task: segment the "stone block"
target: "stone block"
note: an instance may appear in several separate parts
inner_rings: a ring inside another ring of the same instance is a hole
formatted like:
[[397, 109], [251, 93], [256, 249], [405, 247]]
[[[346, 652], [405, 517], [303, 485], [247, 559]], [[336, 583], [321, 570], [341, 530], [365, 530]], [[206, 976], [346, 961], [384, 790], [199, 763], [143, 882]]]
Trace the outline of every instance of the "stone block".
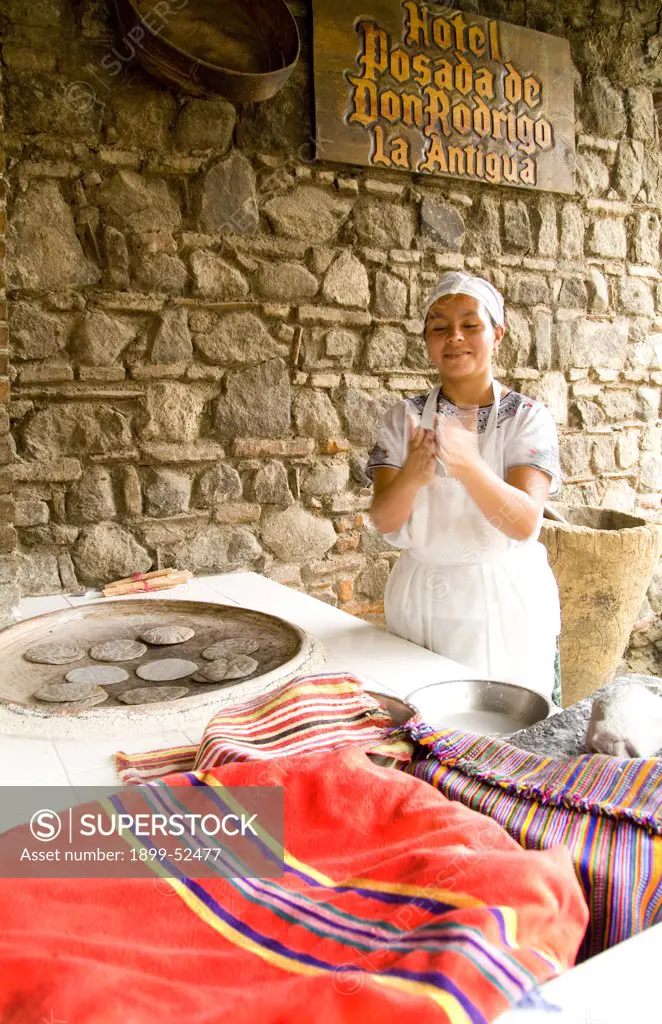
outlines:
[[413, 208], [381, 200], [363, 199], [354, 208], [354, 223], [360, 244], [379, 249], [397, 249], [408, 250], [411, 246], [416, 228], [415, 214]]
[[617, 438], [611, 434], [595, 438], [592, 453], [592, 464], [596, 473], [615, 471], [617, 467], [616, 456], [616, 444]]
[[627, 103], [630, 122], [630, 133], [634, 139], [640, 140], [648, 145], [655, 145], [659, 135], [653, 95], [650, 89], [644, 86], [636, 86], [627, 90]]
[[580, 151], [577, 155], [577, 189], [580, 194], [586, 196], [598, 196], [603, 194], [608, 190], [610, 182], [610, 171], [603, 158], [601, 153], [590, 151]]
[[388, 562], [382, 559], [378, 559], [363, 572], [358, 579], [356, 586], [359, 593], [366, 596], [374, 601], [383, 600], [385, 588], [390, 574], [390, 566]]
[[619, 142], [615, 170], [615, 187], [622, 196], [629, 200], [633, 200], [641, 190], [644, 180], [644, 146], [642, 142], [628, 139], [623, 139]]
[[423, 239], [433, 244], [435, 248], [439, 248], [447, 252], [460, 252], [466, 231], [465, 221], [461, 214], [449, 203], [436, 201], [426, 196], [421, 203], [421, 219]]
[[323, 392], [306, 390], [296, 394], [293, 403], [294, 422], [298, 433], [310, 438], [327, 438], [339, 435], [342, 430], [339, 417], [328, 395]]
[[86, 258], [77, 235], [72, 213], [55, 180], [35, 181], [27, 191], [18, 194], [7, 232], [7, 242], [9, 254], [8, 269], [10, 287], [35, 291], [79, 288], [94, 284], [101, 278], [101, 270]]
[[249, 286], [248, 282], [241, 272], [227, 263], [223, 258], [212, 254], [198, 250], [191, 253], [190, 262], [195, 294], [207, 298], [228, 301], [245, 298], [249, 292]]
[[189, 273], [184, 263], [178, 258], [162, 251], [151, 254], [142, 255], [134, 261], [135, 283], [137, 288], [143, 291], [178, 296], [185, 293], [189, 279]]
[[87, 365], [107, 365], [116, 362], [124, 350], [137, 336], [137, 327], [132, 323], [128, 323], [117, 317], [112, 317], [101, 311], [94, 311], [86, 314], [74, 334], [74, 345], [79, 361]]
[[539, 304], [548, 304], [550, 300], [550, 290], [548, 281], [544, 276], [522, 273], [513, 275], [508, 279], [507, 290], [508, 298], [514, 303], [526, 306], [533, 306]]
[[190, 503], [191, 487], [191, 478], [185, 473], [167, 469], [151, 469], [145, 473], [143, 491], [145, 506], [145, 512], [148, 516], [159, 517], [173, 516], [187, 511]]
[[639, 456], [639, 440], [637, 432], [633, 430], [627, 430], [618, 437], [616, 449], [619, 468], [629, 468], [637, 463]]
[[561, 217], [561, 251], [566, 259], [579, 259], [583, 257], [584, 253], [585, 228], [582, 210], [576, 203], [566, 203], [563, 207]]
[[639, 478], [641, 486], [650, 491], [659, 492], [662, 488], [662, 457], [659, 453], [649, 452], [647, 451], [642, 454], [640, 462], [640, 473]]
[[164, 565], [185, 566], [197, 573], [227, 572], [238, 569], [250, 570], [264, 554], [255, 536], [243, 526], [226, 526], [218, 524], [211, 524], [206, 526], [196, 527], [194, 534], [159, 544], [159, 562]]
[[396, 404], [393, 394], [385, 393], [369, 393], [364, 391], [349, 389], [343, 395], [340, 402], [346, 428], [345, 432], [348, 439], [354, 443], [371, 445], [375, 443], [382, 419], [387, 409]]
[[[215, 364], [255, 363], [278, 356], [285, 357], [289, 355], [289, 344], [273, 337], [258, 316], [251, 312], [238, 312], [210, 315], [207, 327], [194, 334], [193, 339], [196, 348], [208, 362]], [[193, 331], [198, 331], [201, 326], [197, 321], [191, 324]]]
[[260, 521], [261, 515], [261, 508], [259, 504], [243, 501], [234, 503], [226, 503], [216, 508], [213, 513], [213, 518], [214, 522], [230, 524], [231, 523], [256, 523]]
[[92, 466], [84, 471], [81, 477], [70, 490], [67, 499], [67, 518], [73, 522], [93, 523], [111, 520], [117, 516], [112, 477], [108, 469], [102, 466]]
[[23, 441], [27, 453], [33, 458], [46, 461], [64, 456], [105, 454], [125, 450], [130, 452], [132, 441], [129, 418], [123, 413], [106, 405], [83, 402], [65, 402], [30, 413], [24, 426]]
[[179, 229], [181, 222], [181, 212], [178, 204], [165, 181], [130, 170], [118, 170], [111, 179], [101, 186], [98, 192], [98, 201], [105, 214], [106, 221], [118, 229], [127, 228], [134, 232], [163, 232], [170, 233]]
[[588, 284], [590, 308], [593, 313], [605, 313], [609, 308], [610, 302], [608, 285], [604, 276], [595, 266], [588, 267]]
[[497, 357], [499, 364], [507, 369], [528, 365], [531, 349], [531, 332], [528, 320], [522, 313], [512, 308], [507, 311], [507, 327], [505, 336], [499, 344]]
[[264, 504], [271, 504], [286, 507], [294, 503], [294, 498], [290, 489], [287, 471], [283, 463], [277, 460], [269, 460], [255, 474], [252, 484], [252, 490], [255, 501]]
[[319, 459], [311, 466], [304, 470], [301, 480], [301, 493], [315, 495], [336, 494], [344, 490], [349, 481], [349, 464], [332, 459]]
[[223, 447], [215, 442], [204, 439], [199, 439], [188, 443], [179, 444], [175, 442], [145, 441], [141, 442], [139, 446], [143, 458], [151, 462], [169, 464], [210, 462], [223, 459], [225, 454]]
[[579, 435], [565, 435], [559, 439], [561, 468], [564, 478], [579, 478], [591, 475], [591, 457], [593, 442], [591, 438]]
[[559, 245], [556, 202], [553, 196], [542, 195], [538, 202], [539, 227], [538, 236], [538, 254], [543, 257], [556, 256]]
[[299, 458], [312, 453], [315, 446], [313, 439], [305, 438], [285, 438], [277, 440], [267, 440], [248, 438], [236, 440], [234, 444], [234, 455], [239, 458], [270, 457]]
[[305, 240], [308, 244], [319, 245], [334, 239], [340, 227], [348, 218], [354, 205], [353, 199], [333, 195], [325, 190], [312, 186], [302, 185], [291, 189], [282, 195], [271, 198], [264, 205], [264, 212], [276, 234], [289, 238]]
[[597, 218], [592, 221], [587, 239], [588, 251], [593, 255], [604, 257], [625, 259], [627, 252], [627, 239], [625, 226], [623, 221], [612, 218]]
[[215, 428], [221, 437], [255, 436], [269, 438], [276, 438], [289, 433], [291, 414], [291, 389], [287, 368], [282, 360], [274, 359], [246, 370], [230, 372], [226, 378], [226, 390], [216, 401], [214, 417]]
[[116, 135], [115, 141], [123, 148], [132, 149], [149, 149], [163, 151], [169, 147], [170, 126], [174, 118], [177, 106], [175, 97], [165, 90], [156, 86], [133, 82], [129, 85], [113, 91], [111, 101], [115, 116], [114, 127]]
[[637, 278], [623, 277], [619, 283], [619, 296], [622, 309], [627, 313], [635, 315], [652, 317], [654, 313], [654, 301], [650, 286], [644, 281]]
[[[620, 319], [609, 322], [584, 318], [578, 318], [572, 322], [570, 364], [578, 367], [585, 366], [602, 366], [620, 369], [624, 366], [628, 342], [629, 326], [627, 320]], [[561, 369], [568, 368], [561, 365]]]
[[151, 362], [157, 364], [176, 364], [187, 363], [191, 361], [193, 353], [190, 331], [188, 325], [188, 316], [185, 308], [167, 309], [159, 317], [149, 344], [149, 357]]
[[631, 391], [622, 389], [621, 390], [605, 391], [601, 394], [598, 400], [606, 415], [610, 421], [617, 422], [636, 418], [637, 412], [637, 398]]
[[595, 77], [589, 84], [585, 91], [584, 100], [587, 127], [591, 128], [597, 135], [607, 139], [616, 138], [624, 133], [627, 128], [627, 120], [622, 95], [606, 77]]
[[317, 293], [319, 285], [316, 277], [300, 264], [286, 262], [277, 264], [268, 264], [261, 267], [256, 276], [256, 289], [261, 296], [281, 301], [293, 302], [314, 297]]
[[395, 369], [400, 367], [405, 357], [407, 350], [407, 340], [405, 335], [398, 327], [382, 326], [375, 329], [371, 334], [368, 340], [366, 350], [366, 364], [372, 370]]
[[34, 302], [18, 301], [10, 305], [11, 348], [13, 361], [49, 359], [57, 356], [64, 349], [71, 324], [71, 317], [54, 316], [44, 312]]
[[177, 120], [176, 133], [176, 141], [178, 148], [185, 152], [191, 152], [213, 150], [223, 154], [230, 148], [236, 120], [236, 112], [234, 107], [220, 96], [201, 99], [190, 99], [181, 111]]
[[211, 468], [203, 472], [196, 480], [193, 492], [193, 503], [196, 507], [205, 508], [215, 508], [226, 502], [236, 502], [242, 497], [243, 489], [241, 479], [235, 468], [223, 463], [218, 463]]
[[503, 206], [503, 222], [504, 240], [507, 248], [520, 252], [530, 252], [533, 244], [531, 226], [528, 208], [524, 200], [505, 200]]
[[296, 504], [283, 511], [269, 510], [265, 512], [262, 523], [262, 539], [269, 549], [282, 561], [305, 564], [323, 557], [336, 542], [336, 533], [331, 523], [327, 520], [315, 517]]
[[637, 263], [657, 267], [660, 260], [660, 220], [658, 215], [649, 211], [637, 215], [635, 219], [634, 252], [634, 257]]
[[114, 523], [100, 523], [83, 531], [73, 547], [72, 558], [78, 578], [85, 584], [93, 585], [112, 581], [142, 571], [148, 571], [152, 565], [152, 558], [146, 549], [142, 547], [128, 531]]
[[62, 458], [58, 459], [49, 459], [45, 461], [32, 461], [14, 462], [11, 468], [11, 474], [15, 483], [52, 482], [64, 483], [73, 481], [79, 478], [81, 474], [81, 465], [78, 459], [70, 458]]
[[356, 307], [366, 309], [370, 302], [370, 289], [367, 271], [355, 256], [349, 251], [344, 251], [331, 265], [326, 274], [322, 288], [323, 294], [326, 300], [344, 307]]
[[145, 402], [148, 419], [140, 431], [140, 435], [143, 440], [190, 442], [195, 441], [199, 434], [201, 416], [207, 400], [206, 393], [198, 386], [168, 381], [157, 382], [146, 391]]

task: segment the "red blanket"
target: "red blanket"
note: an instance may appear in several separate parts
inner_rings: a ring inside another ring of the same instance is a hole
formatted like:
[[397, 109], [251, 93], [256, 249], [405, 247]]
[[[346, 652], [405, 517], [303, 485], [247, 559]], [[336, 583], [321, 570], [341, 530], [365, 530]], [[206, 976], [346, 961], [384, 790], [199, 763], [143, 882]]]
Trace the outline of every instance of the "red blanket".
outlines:
[[568, 851], [561, 847], [543, 852], [523, 850], [497, 823], [445, 798], [425, 782], [372, 764], [363, 752], [351, 747], [321, 755], [233, 764], [203, 774], [168, 777], [169, 784], [284, 785], [286, 866], [284, 878], [181, 881], [174, 879], [0, 881], [0, 1021], [9, 1024], [61, 1021], [73, 1024], [215, 1024], [229, 1014], [267, 1024], [290, 1021], [343, 1022], [434, 1020], [463, 1024], [489, 1022], [543, 981], [572, 965], [587, 923], [587, 911]]

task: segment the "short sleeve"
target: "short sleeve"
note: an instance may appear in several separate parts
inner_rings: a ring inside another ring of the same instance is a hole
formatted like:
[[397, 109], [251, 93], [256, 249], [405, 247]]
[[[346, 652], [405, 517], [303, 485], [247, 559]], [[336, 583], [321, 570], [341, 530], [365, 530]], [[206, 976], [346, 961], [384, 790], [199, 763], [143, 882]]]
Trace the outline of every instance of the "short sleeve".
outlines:
[[376, 443], [371, 450], [365, 472], [371, 481], [374, 481], [374, 470], [383, 467], [401, 468], [405, 460], [407, 405], [407, 401], [401, 401], [388, 410], [382, 421]]
[[546, 407], [540, 403], [526, 399], [513, 421], [504, 445], [505, 469], [506, 473], [517, 466], [530, 466], [545, 472], [551, 479], [550, 497], [558, 496], [561, 486], [561, 474], [557, 428], [552, 416]]

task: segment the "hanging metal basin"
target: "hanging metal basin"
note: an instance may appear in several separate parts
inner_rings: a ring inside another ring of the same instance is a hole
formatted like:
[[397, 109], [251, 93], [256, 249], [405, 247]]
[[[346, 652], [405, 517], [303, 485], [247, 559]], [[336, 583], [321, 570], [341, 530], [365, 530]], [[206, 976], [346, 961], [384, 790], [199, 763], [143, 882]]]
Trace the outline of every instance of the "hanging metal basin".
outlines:
[[273, 98], [290, 78], [299, 57], [300, 43], [297, 25], [284, 0], [115, 0], [123, 38], [116, 48], [118, 59], [129, 59], [132, 51], [147, 71], [167, 84], [190, 94], [200, 96], [219, 94], [234, 103], [258, 102]]

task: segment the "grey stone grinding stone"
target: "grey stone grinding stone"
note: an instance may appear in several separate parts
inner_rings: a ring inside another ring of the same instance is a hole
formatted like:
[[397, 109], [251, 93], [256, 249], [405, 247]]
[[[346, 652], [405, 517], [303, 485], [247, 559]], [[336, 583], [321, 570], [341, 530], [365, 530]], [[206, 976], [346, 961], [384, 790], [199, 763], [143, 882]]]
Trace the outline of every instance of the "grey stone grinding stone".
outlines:
[[[594, 694], [534, 725], [504, 738], [507, 742], [516, 747], [533, 753], [554, 758], [576, 757], [588, 753], [585, 748], [585, 744], [594, 700], [599, 696], [616, 693], [619, 687], [627, 686], [633, 684], [643, 685], [656, 694], [662, 696], [662, 678], [653, 676], [631, 674], [617, 677], [612, 683], [600, 689]], [[662, 751], [658, 751], [657, 756], [662, 756]]]

